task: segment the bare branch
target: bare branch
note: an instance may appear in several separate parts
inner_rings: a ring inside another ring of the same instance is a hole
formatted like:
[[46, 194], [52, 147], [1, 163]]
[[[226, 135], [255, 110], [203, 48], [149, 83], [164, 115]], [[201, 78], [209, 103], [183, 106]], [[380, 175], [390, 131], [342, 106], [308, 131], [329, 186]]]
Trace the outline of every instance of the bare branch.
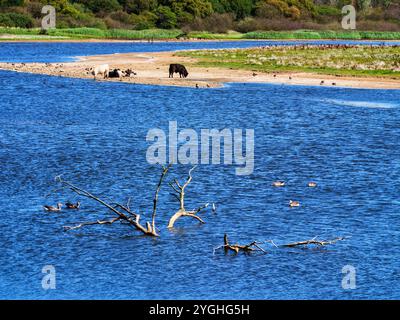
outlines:
[[176, 184], [179, 189], [182, 189], [182, 186], [180, 185], [178, 180], [176, 179], [174, 179], [174, 183]]
[[77, 229], [86, 226], [100, 224], [98, 225], [107, 224], [112, 224], [117, 221], [121, 220], [120, 216], [111, 220], [105, 220], [103, 221], [99, 220], [92, 222], [85, 222], [75, 226], [64, 226], [65, 231], [66, 231]]
[[176, 221], [181, 217], [191, 217], [197, 220], [202, 223], [206, 223], [202, 219], [197, 216], [199, 212], [208, 207], [209, 204], [207, 203], [191, 211], [187, 211], [185, 208], [185, 188], [189, 185], [192, 180], [192, 172], [197, 166], [193, 166], [189, 171], [187, 179], [182, 187], [179, 183], [177, 179], [174, 180], [175, 185], [171, 183], [169, 184], [176, 193], [176, 194], [170, 193], [178, 200], [180, 204], [179, 209], [170, 219], [168, 224], [168, 228], [173, 228]]
[[317, 236], [309, 240], [295, 242], [287, 244], [281, 245], [276, 245], [273, 240], [267, 240], [262, 242], [254, 241], [246, 245], [234, 244], [229, 243], [228, 237], [225, 233], [224, 238], [224, 245], [219, 246], [213, 249], [213, 253], [219, 249], [223, 248], [227, 252], [230, 250], [236, 253], [240, 251], [249, 252], [257, 250], [257, 251], [261, 251], [264, 253], [268, 253], [260, 245], [266, 243], [270, 243], [277, 248], [282, 247], [291, 247], [312, 245], [323, 246], [336, 243], [336, 242], [344, 240], [349, 237], [340, 237], [330, 240], [317, 240]]
[[172, 189], [173, 187], [173, 189], [176, 193], [180, 194], [180, 190], [176, 189], [176, 188], [173, 183], [170, 182], [169, 184]]
[[182, 191], [184, 191], [185, 188], [189, 185], [192, 180], [192, 172], [197, 166], [198, 165], [194, 166], [193, 166], [189, 171], [187, 180], [182, 187]]
[[190, 211], [194, 214], [197, 214], [198, 213], [209, 206], [209, 203], [207, 203], [203, 205], [192, 211]]
[[240, 251], [246, 252], [259, 251], [263, 252], [264, 253], [268, 253], [260, 246], [261, 242], [254, 241], [246, 245], [234, 244], [230, 244], [228, 238], [227, 234], [225, 234], [224, 237], [224, 245], [219, 246], [215, 248], [214, 248], [213, 252], [215, 255], [215, 251], [222, 248], [224, 249], [226, 253], [230, 250], [235, 252], [236, 254]]
[[336, 242], [341, 241], [346, 239], [346, 237], [340, 237], [330, 240], [317, 240], [317, 236], [309, 240], [295, 242], [281, 245], [279, 246], [284, 247], [289, 247], [304, 246], [311, 245], [324, 246], [336, 243]]
[[162, 167], [163, 169], [156, 189], [153, 201], [153, 205], [152, 222], [152, 228], [154, 232], [156, 232], [155, 221], [156, 213], [158, 198], [158, 194], [160, 190], [163, 180], [168, 172], [169, 169], [171, 168], [172, 164], [170, 164], [166, 167]]
[[170, 193], [170, 195], [174, 196], [179, 202], [180, 200], [179, 196], [174, 193]]
[[155, 220], [158, 196], [159, 191], [163, 180], [170, 167], [170, 165], [167, 167], [163, 167], [163, 171], [160, 178], [155, 194], [153, 202], [153, 206], [152, 223], [147, 222], [145, 228], [140, 222], [140, 215], [136, 213], [131, 211], [130, 207], [130, 200], [129, 198], [126, 206], [116, 203], [109, 203], [105, 201], [85, 190], [72, 184], [71, 182], [65, 181], [59, 176], [56, 177], [56, 181], [60, 182], [64, 186], [81, 196], [91, 199], [99, 203], [103, 206], [107, 208], [118, 216], [118, 218], [108, 221], [102, 221], [98, 220], [94, 222], [83, 223], [75, 227], [68, 227], [67, 230], [76, 229], [85, 226], [97, 224], [109, 224], [119, 220], [125, 221], [130, 225], [139, 231], [140, 231], [146, 235], [154, 236], [158, 236], [157, 231], [155, 224]]

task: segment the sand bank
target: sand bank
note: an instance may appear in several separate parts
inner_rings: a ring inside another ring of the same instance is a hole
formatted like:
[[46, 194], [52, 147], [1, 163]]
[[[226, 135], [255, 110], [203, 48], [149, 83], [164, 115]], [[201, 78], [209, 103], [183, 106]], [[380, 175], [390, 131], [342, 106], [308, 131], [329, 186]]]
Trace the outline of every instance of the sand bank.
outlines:
[[[77, 57], [77, 61], [62, 63], [0, 63], [0, 69], [57, 76], [88, 79], [93, 79], [92, 75], [87, 73], [85, 69], [101, 64], [109, 63], [110, 69], [119, 68], [123, 70], [130, 68], [138, 74], [131, 78], [116, 78], [103, 80], [99, 77], [97, 81], [112, 81], [142, 84], [189, 87], [213, 88], [220, 87], [225, 83], [274, 83], [296, 85], [320, 86], [323, 80], [322, 86], [335, 86], [357, 88], [382, 89], [400, 89], [400, 81], [383, 78], [361, 77], [341, 77], [307, 73], [279, 73], [275, 75], [271, 73], [254, 72], [247, 70], [234, 70], [230, 69], [192, 66], [197, 61], [193, 58], [176, 56], [174, 52], [161, 52], [157, 53], [131, 53]], [[168, 68], [170, 63], [178, 63], [185, 64], [189, 72], [188, 78], [181, 79], [177, 73], [174, 78], [168, 78]]]

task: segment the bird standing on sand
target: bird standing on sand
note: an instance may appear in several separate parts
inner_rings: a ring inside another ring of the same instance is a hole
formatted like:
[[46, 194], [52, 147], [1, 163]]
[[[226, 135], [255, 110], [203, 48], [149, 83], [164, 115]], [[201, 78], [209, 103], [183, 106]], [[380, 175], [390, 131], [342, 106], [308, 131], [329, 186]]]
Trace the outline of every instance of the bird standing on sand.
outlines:
[[53, 212], [60, 211], [61, 211], [62, 205], [61, 203], [57, 203], [57, 207], [46, 205], [43, 206], [44, 210], [47, 211]]

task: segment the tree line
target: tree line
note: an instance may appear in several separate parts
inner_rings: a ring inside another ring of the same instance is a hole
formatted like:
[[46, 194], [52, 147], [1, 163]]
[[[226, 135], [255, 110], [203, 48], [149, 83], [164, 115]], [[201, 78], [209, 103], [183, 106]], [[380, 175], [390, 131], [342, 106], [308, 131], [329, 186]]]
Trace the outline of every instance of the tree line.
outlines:
[[341, 9], [344, 5], [353, 4], [358, 10], [358, 16], [361, 22], [360, 29], [392, 31], [400, 30], [400, 0], [226, 0], [0, 0], [0, 26], [32, 28], [40, 26], [42, 16], [41, 9], [46, 3], [55, 7], [57, 14], [57, 28], [78, 27], [91, 27], [103, 29], [134, 29], [139, 30], [155, 28], [168, 29], [198, 30], [216, 32], [225, 32], [229, 30], [244, 32], [259, 30], [290, 30], [302, 28], [313, 29], [336, 29], [340, 28]]

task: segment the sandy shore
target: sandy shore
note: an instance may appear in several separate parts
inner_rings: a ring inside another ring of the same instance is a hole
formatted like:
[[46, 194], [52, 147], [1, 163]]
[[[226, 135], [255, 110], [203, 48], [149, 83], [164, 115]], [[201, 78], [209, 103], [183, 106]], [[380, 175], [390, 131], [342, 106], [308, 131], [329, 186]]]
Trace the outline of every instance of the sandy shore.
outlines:
[[[193, 87], [212, 88], [219, 87], [228, 82], [247, 83], [279, 83], [283, 84], [320, 86], [323, 80], [323, 86], [335, 86], [357, 88], [384, 89], [400, 89], [400, 81], [380, 78], [371, 78], [339, 77], [307, 73], [281, 73], [277, 74], [256, 72], [245, 70], [233, 70], [221, 68], [205, 68], [192, 66], [196, 59], [176, 56], [174, 52], [162, 52], [158, 53], [131, 53], [78, 57], [78, 61], [63, 63], [53, 63], [49, 64], [41, 63], [0, 63], [0, 69], [14, 71], [76, 78], [93, 79], [92, 75], [88, 74], [84, 69], [106, 63], [110, 65], [110, 69], [119, 68], [123, 70], [130, 68], [138, 74], [131, 78], [116, 78], [104, 80], [99, 77], [98, 81], [115, 81], [142, 84], [176, 86]], [[180, 79], [177, 73], [174, 78], [168, 78], [168, 68], [170, 63], [178, 63], [185, 64], [189, 72], [188, 78]]]

